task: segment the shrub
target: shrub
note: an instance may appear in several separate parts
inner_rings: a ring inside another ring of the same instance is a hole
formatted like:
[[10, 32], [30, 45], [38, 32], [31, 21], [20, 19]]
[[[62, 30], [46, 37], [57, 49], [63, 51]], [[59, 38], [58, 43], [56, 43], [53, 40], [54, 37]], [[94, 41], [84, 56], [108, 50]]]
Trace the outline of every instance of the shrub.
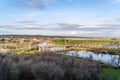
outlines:
[[62, 80], [64, 76], [64, 70], [61, 68], [59, 68], [61, 67], [54, 62], [41, 62], [37, 64], [34, 64], [32, 67], [32, 72], [34, 75], [36, 79], [37, 80]]
[[28, 55], [24, 54], [21, 54], [18, 56], [14, 54], [9, 54], [5, 56], [0, 56], [0, 80], [99, 80], [100, 68], [100, 66], [91, 60], [87, 59], [80, 59], [75, 57], [63, 56], [61, 57], [54, 53], [39, 53], [35, 54]]

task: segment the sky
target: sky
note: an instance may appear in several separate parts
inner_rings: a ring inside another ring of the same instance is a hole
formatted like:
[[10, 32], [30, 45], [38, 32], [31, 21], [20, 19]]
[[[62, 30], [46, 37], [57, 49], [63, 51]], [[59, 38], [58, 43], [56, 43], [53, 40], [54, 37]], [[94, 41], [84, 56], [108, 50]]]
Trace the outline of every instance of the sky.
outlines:
[[0, 35], [18, 34], [38, 35], [58, 36], [70, 36], [89, 37], [120, 37], [120, 0], [0, 0]]

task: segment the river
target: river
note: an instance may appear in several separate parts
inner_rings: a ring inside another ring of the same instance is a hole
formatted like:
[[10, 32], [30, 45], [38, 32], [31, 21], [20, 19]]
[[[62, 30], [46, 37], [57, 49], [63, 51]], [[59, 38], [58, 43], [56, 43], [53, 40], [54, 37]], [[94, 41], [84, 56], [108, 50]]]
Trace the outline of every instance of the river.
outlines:
[[60, 54], [66, 54], [64, 55], [74, 56], [82, 58], [90, 58], [94, 60], [103, 62], [104, 63], [109, 64], [113, 66], [120, 67], [120, 59], [118, 55], [105, 54], [101, 53], [96, 53], [89, 51], [82, 51], [84, 50], [78, 51], [72, 51], [62, 52], [62, 49], [59, 47], [54, 47], [49, 50], [54, 51], [60, 51]]

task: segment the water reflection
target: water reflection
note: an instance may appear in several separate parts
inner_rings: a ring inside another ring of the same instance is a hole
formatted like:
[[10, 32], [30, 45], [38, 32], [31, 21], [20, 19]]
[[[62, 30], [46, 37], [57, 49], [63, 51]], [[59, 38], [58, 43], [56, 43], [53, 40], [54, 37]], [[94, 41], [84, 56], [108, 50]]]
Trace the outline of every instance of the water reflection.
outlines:
[[65, 54], [72, 56], [76, 56], [77, 53], [77, 57], [88, 58], [90, 58], [94, 60], [103, 62], [109, 64], [113, 65], [114, 66], [120, 66], [120, 63], [119, 56], [117, 55], [103, 54], [101, 53], [97, 54], [93, 52], [87, 51], [76, 51], [78, 52], [74, 51], [69, 51]]
[[[93, 52], [89, 51], [70, 51], [66, 52], [61, 52], [61, 54], [65, 54], [71, 56], [81, 57], [84, 58], [89, 58], [94, 60], [103, 62], [104, 63], [110, 64], [114, 66], [120, 66], [120, 63], [119, 56], [117, 55], [103, 54], [101, 53], [97, 54]], [[59, 47], [54, 47], [49, 50], [53, 51], [59, 51], [63, 50]]]

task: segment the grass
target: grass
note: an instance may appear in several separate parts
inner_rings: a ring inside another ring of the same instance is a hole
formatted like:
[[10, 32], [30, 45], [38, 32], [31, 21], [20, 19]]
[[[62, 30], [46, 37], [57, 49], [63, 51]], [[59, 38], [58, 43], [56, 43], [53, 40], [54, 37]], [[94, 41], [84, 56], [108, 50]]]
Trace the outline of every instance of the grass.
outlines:
[[120, 69], [116, 69], [107, 67], [106, 68], [102, 68], [102, 70], [101, 79], [99, 80], [120, 80]]
[[66, 43], [66, 44], [75, 45], [77, 43], [115, 43], [120, 41], [118, 40], [107, 39], [103, 39], [99, 40], [101, 39], [95, 40], [90, 40], [86, 39], [88, 40], [72, 40], [64, 42], [66, 41], [62, 40], [55, 40], [54, 43], [60, 45], [64, 45]]
[[21, 53], [28, 54], [33, 54], [39, 52], [38, 50], [27, 50], [23, 52], [24, 51], [18, 50], [14, 50], [13, 53], [17, 54]]
[[13, 53], [17, 54], [21, 52], [21, 50], [14, 50]]
[[23, 52], [26, 54], [33, 54], [39, 52], [38, 50], [28, 50]]

